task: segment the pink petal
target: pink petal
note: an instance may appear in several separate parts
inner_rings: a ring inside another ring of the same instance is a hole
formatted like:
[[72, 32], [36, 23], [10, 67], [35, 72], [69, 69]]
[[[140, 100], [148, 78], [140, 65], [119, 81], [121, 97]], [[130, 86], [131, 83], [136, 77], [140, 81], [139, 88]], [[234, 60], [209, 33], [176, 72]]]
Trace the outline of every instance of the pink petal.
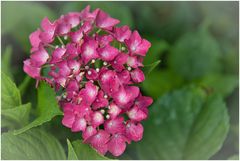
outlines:
[[130, 121], [129, 121], [126, 126], [126, 135], [130, 140], [139, 141], [142, 139], [143, 134], [143, 130], [144, 130], [142, 125], [139, 123], [135, 124], [134, 122]]
[[91, 126], [88, 126], [84, 132], [83, 130], [82, 136], [85, 142], [89, 137], [90, 137], [96, 134], [97, 132], [97, 130]]
[[30, 56], [32, 65], [35, 66], [39, 67], [45, 64], [47, 61], [49, 57], [49, 56], [46, 50], [42, 47], [40, 47], [38, 51], [35, 52]]
[[98, 72], [95, 70], [91, 68], [91, 70], [90, 68], [87, 72], [86, 70], [86, 78], [90, 80], [96, 80], [98, 77]]
[[77, 43], [78, 43], [82, 40], [83, 36], [83, 32], [80, 28], [78, 31], [72, 32], [70, 33], [70, 37], [72, 41], [72, 42]]
[[118, 54], [118, 49], [115, 48], [109, 45], [108, 45], [104, 47], [99, 49], [98, 52], [101, 59], [105, 61], [112, 61]]
[[41, 68], [32, 66], [30, 60], [31, 59], [28, 59], [24, 61], [24, 67], [23, 68], [24, 72], [25, 72], [30, 76], [33, 78], [37, 78], [36, 79], [40, 77], [40, 74]]
[[79, 118], [77, 117], [72, 125], [72, 129], [71, 127], [72, 132], [75, 132], [84, 131], [86, 128], [87, 123], [85, 119], [83, 118]]
[[104, 129], [109, 133], [113, 134], [118, 133], [123, 133], [125, 129], [125, 127], [123, 123], [124, 122], [124, 118], [122, 117], [118, 117], [110, 120], [105, 121], [104, 125]]
[[139, 95], [139, 96], [136, 101], [135, 104], [137, 106], [140, 108], [146, 108], [152, 104], [153, 103], [153, 99], [150, 97]]
[[130, 77], [131, 79], [130, 74], [128, 70], [124, 70], [116, 75], [118, 76], [118, 77], [122, 85], [123, 84], [129, 84], [130, 82]]
[[97, 26], [104, 29], [111, 30], [111, 28], [120, 22], [119, 20], [112, 18], [106, 13], [100, 10], [98, 13], [97, 17], [96, 18], [96, 26]]
[[111, 119], [113, 119], [117, 117], [121, 112], [121, 110], [115, 103], [111, 103], [109, 106], [109, 108], [108, 112], [110, 116]]
[[96, 39], [98, 42], [100, 47], [103, 47], [107, 45], [111, 42], [113, 41], [113, 37], [110, 35], [98, 35], [97, 34]]
[[116, 57], [111, 63], [112, 67], [117, 71], [118, 71], [118, 72], [123, 70], [124, 69], [125, 69], [124, 65], [127, 61], [128, 59], [128, 55], [123, 53], [119, 53]]
[[78, 56], [78, 54], [76, 44], [72, 43], [68, 43], [66, 46], [66, 54], [68, 54], [70, 59], [72, 58], [76, 58], [74, 57]]
[[62, 120], [62, 124], [67, 127], [70, 128], [72, 128], [72, 126], [75, 120], [75, 114], [74, 116], [73, 112], [67, 111], [65, 113], [64, 111], [64, 116]]
[[104, 93], [101, 89], [98, 93], [97, 97], [93, 103], [92, 106], [94, 110], [98, 109], [102, 107], [104, 107], [108, 105], [108, 99], [104, 98]]
[[108, 149], [111, 154], [112, 152], [112, 155], [116, 156], [120, 156], [125, 151], [126, 147], [126, 139], [123, 135], [119, 134], [114, 134], [116, 135], [113, 135], [111, 139], [108, 143]]
[[69, 81], [66, 88], [67, 91], [78, 91], [79, 87], [79, 86], [78, 82], [74, 79], [73, 79]]
[[123, 42], [125, 41], [123, 40], [129, 39], [129, 38], [131, 35], [131, 31], [128, 26], [123, 26], [118, 28], [116, 27], [114, 31], [114, 36], [118, 41]]
[[144, 81], [145, 79], [144, 73], [142, 72], [143, 71], [138, 68], [134, 70], [131, 72], [131, 77], [134, 82], [139, 83]]
[[38, 48], [41, 41], [39, 37], [40, 33], [41, 33], [40, 29], [37, 29], [37, 30], [30, 34], [29, 38], [30, 40], [30, 44], [31, 42], [32, 47], [34, 47]]
[[145, 39], [143, 39], [141, 43], [137, 49], [136, 49], [135, 53], [142, 56], [145, 56], [147, 52], [151, 46], [151, 43]]
[[135, 121], [141, 121], [147, 118], [147, 114], [137, 107], [135, 105], [132, 109], [127, 112], [128, 117], [132, 120]]
[[66, 51], [66, 49], [64, 48], [56, 48], [53, 52], [52, 54], [52, 58], [50, 62], [50, 63], [54, 63], [62, 61], [62, 58]]
[[91, 122], [93, 127], [97, 127], [102, 124], [104, 123], [104, 118], [102, 114], [102, 113], [97, 111], [98, 112], [94, 112], [92, 115], [92, 121]]
[[82, 52], [81, 56], [83, 60], [83, 61], [86, 65], [91, 59], [95, 59], [99, 57], [98, 54], [96, 50], [97, 46], [97, 42], [94, 40], [89, 40], [83, 44], [82, 47]]
[[68, 34], [69, 33], [71, 29], [71, 25], [66, 23], [61, 23], [60, 25], [59, 23], [56, 29], [56, 33], [61, 36], [64, 35]]

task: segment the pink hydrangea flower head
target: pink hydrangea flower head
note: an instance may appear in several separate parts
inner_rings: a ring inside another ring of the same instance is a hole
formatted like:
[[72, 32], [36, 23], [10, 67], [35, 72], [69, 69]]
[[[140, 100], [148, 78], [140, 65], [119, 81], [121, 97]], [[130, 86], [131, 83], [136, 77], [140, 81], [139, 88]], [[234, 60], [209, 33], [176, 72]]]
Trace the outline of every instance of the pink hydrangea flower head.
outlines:
[[46, 82], [55, 89], [60, 106], [64, 114], [62, 120], [62, 124], [73, 132], [81, 134], [84, 143], [89, 144], [101, 154], [105, 154], [108, 152], [115, 156], [120, 156], [132, 141], [136, 142], [142, 140], [144, 128], [140, 122], [148, 118], [148, 108], [153, 102], [152, 98], [142, 95], [140, 89], [135, 85], [144, 81], [145, 76], [142, 70], [143, 65], [142, 63], [151, 45], [147, 40], [141, 37], [138, 31], [131, 31], [128, 26], [115, 26], [121, 22], [112, 17], [100, 9], [90, 10], [90, 6], [88, 6], [80, 12], [71, 12], [54, 21], [50, 21], [47, 17], [42, 20], [40, 27], [29, 36], [31, 47], [31, 54], [29, 58], [23, 62], [23, 70], [31, 77], [37, 80]]

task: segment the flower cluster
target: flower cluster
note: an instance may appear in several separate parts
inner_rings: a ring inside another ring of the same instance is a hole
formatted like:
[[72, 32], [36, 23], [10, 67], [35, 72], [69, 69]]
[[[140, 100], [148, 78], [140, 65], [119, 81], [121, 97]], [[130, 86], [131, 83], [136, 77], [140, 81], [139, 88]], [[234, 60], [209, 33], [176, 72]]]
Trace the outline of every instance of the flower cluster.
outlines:
[[104, 154], [109, 151], [115, 156], [121, 155], [126, 148], [126, 144], [132, 141], [138, 141], [142, 139], [143, 133], [143, 127], [140, 122], [148, 117], [148, 106], [153, 103], [151, 97], [142, 96], [138, 87], [133, 85], [141, 82], [145, 79], [144, 74], [140, 68], [143, 67], [142, 61], [148, 50], [151, 45], [148, 41], [140, 37], [137, 31], [131, 31], [128, 26], [115, 27], [120, 21], [111, 17], [99, 8], [90, 13], [90, 7], [88, 6], [80, 12], [72, 12], [62, 16], [54, 22], [50, 22], [48, 18], [44, 18], [41, 23], [41, 29], [38, 29], [30, 35], [30, 42], [32, 46], [30, 58], [24, 61], [24, 71], [33, 78], [44, 81], [53, 86], [58, 94], [57, 99], [64, 112], [64, 116], [61, 123], [73, 132], [82, 132], [83, 143], [88, 143], [100, 153]]

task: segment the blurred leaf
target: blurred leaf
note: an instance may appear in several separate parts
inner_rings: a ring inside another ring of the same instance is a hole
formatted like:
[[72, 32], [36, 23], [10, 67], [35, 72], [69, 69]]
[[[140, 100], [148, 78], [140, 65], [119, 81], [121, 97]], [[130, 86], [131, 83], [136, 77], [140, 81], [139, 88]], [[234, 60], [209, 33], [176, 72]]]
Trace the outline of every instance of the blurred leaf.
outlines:
[[145, 93], [146, 91], [146, 94], [154, 98], [155, 99], [160, 98], [158, 97], [165, 93], [181, 86], [183, 82], [182, 78], [176, 75], [176, 74], [169, 70], [161, 70], [163, 71], [154, 70], [147, 76], [145, 80], [142, 84], [142, 88]]
[[166, 41], [150, 37], [146, 37], [147, 40], [151, 42], [151, 46], [146, 56], [145, 56], [143, 64], [149, 64], [157, 60], [159, 60], [164, 51], [168, 50], [170, 47], [168, 43]]
[[78, 160], [78, 158], [72, 146], [71, 142], [67, 139], [68, 151], [68, 158], [66, 159], [71, 160]]
[[209, 88], [212, 88], [213, 92], [218, 93], [224, 96], [225, 97], [229, 96], [238, 85], [238, 76], [226, 74], [222, 75], [212, 74], [210, 75], [209, 75], [200, 80], [200, 84]]
[[55, 137], [44, 131], [39, 129], [32, 129], [30, 130], [17, 136], [10, 132], [2, 134], [1, 139], [2, 142], [1, 147], [1, 153], [2, 159], [7, 160], [13, 160], [17, 159], [22, 160], [62, 160], [67, 159], [65, 155], [64, 150], [61, 145]]
[[8, 109], [13, 108], [17, 106], [21, 105], [21, 100], [20, 93], [17, 87], [16, 86], [7, 75], [2, 72], [1, 73], [1, 106], [2, 110], [4, 109]]
[[62, 114], [61, 110], [60, 110], [57, 102], [55, 93], [53, 89], [47, 84], [45, 83], [41, 83], [39, 88], [38, 91], [38, 106], [39, 116], [32, 122], [26, 126], [20, 129], [15, 131], [14, 134], [19, 134], [24, 132], [32, 128], [43, 124], [44, 123], [49, 121], [54, 117], [58, 115], [62, 115]]
[[33, 31], [40, 27], [41, 20], [46, 16], [50, 18], [52, 21], [55, 16], [53, 12], [46, 6], [38, 2], [23, 2], [25, 3], [19, 2], [3, 2], [2, 5], [2, 34], [8, 33], [17, 38], [17, 39], [21, 44], [23, 48], [26, 52], [30, 51], [30, 47], [29, 36]]
[[237, 154], [234, 155], [228, 158], [228, 160], [239, 160], [239, 155]]
[[65, 13], [75, 11], [79, 12], [83, 9], [88, 5], [92, 6], [91, 7], [91, 10], [93, 10], [97, 8], [99, 8], [105, 12], [106, 12], [112, 17], [120, 20], [120, 25], [127, 25], [131, 27], [134, 25], [132, 15], [130, 10], [127, 6], [123, 5], [118, 2], [109, 2], [111, 1], [105, 2], [101, 2], [93, 1], [95, 2], [88, 1], [90, 2], [77, 2], [65, 3], [67, 4], [63, 6], [62, 12]]
[[187, 2], [149, 2], [147, 3], [138, 3], [136, 8], [136, 4], [133, 4], [133, 8], [136, 16], [136, 25], [140, 31], [153, 35], [156, 35], [166, 40], [171, 42], [173, 41], [178, 37], [185, 32], [190, 30], [196, 20], [196, 12], [192, 6]]
[[144, 73], [148, 75], [149, 74], [160, 64], [161, 60], [158, 60], [150, 64], [146, 65], [145, 64], [143, 70], [144, 72]]
[[73, 153], [77, 155], [77, 160], [106, 160], [109, 159], [105, 157], [97, 152], [95, 149], [91, 148], [89, 144], [83, 144], [82, 141], [78, 140], [77, 140], [73, 142], [72, 141], [73, 148], [71, 153]]
[[30, 83], [32, 78], [27, 75], [26, 75], [23, 81], [22, 82], [19, 86], [19, 90], [20, 90], [22, 95], [24, 95], [27, 88]]
[[2, 115], [1, 124], [2, 127], [5, 127], [6, 124], [8, 128], [22, 127], [22, 126], [27, 124], [29, 119], [29, 115], [31, 107], [31, 103], [27, 103], [27, 104], [22, 105], [9, 109], [2, 109], [1, 114]]
[[173, 48], [169, 58], [170, 67], [177, 73], [185, 78], [185, 79], [190, 80], [201, 77], [214, 72], [219, 71], [220, 63], [220, 51], [219, 46], [217, 42], [210, 34], [205, 27], [206, 26], [202, 26], [198, 31], [194, 32], [190, 32], [182, 36], [176, 43]]
[[227, 134], [229, 127], [229, 120], [225, 104], [220, 96], [214, 95], [207, 97], [205, 92], [202, 89], [191, 86], [167, 94], [158, 99], [150, 108], [151, 112], [149, 118], [151, 118], [144, 123], [144, 129], [145, 127], [143, 140], [137, 145], [138, 154], [140, 159], [165, 159], [169, 160], [182, 159], [193, 159], [191, 160], [200, 159], [207, 159], [217, 152], [221, 147]]
[[1, 67], [1, 71], [5, 73], [7, 75], [13, 80], [13, 77], [11, 69], [12, 52], [12, 48], [11, 46], [7, 46], [2, 56], [2, 59], [1, 63], [2, 61]]

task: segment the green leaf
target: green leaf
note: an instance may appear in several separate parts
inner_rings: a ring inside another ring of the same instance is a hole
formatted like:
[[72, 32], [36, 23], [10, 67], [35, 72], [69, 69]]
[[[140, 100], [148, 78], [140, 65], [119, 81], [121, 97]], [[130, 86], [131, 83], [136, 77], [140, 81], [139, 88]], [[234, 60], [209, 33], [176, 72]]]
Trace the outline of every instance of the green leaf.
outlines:
[[239, 155], [237, 154], [233, 155], [232, 156], [227, 159], [229, 160], [239, 160]]
[[144, 72], [144, 73], [148, 75], [149, 74], [160, 64], [161, 60], [158, 60], [150, 64], [146, 65], [145, 64], [143, 70]]
[[14, 108], [8, 109], [3, 109], [1, 112], [2, 117], [1, 121], [2, 127], [5, 127], [5, 125], [13, 127], [22, 127], [22, 126], [27, 124], [29, 119], [29, 115], [31, 107], [31, 103], [26, 103], [28, 104], [21, 105]]
[[149, 50], [144, 59], [143, 64], [150, 64], [155, 61], [160, 59], [162, 55], [165, 51], [169, 50], [170, 46], [165, 40], [159, 39], [154, 38], [150, 36], [142, 36], [146, 39], [151, 42], [151, 46]]
[[177, 160], [185, 159], [196, 160], [194, 159], [203, 160], [208, 159], [220, 149], [228, 132], [229, 126], [229, 119], [226, 107], [221, 97], [216, 95], [208, 96], [206, 94], [202, 89], [191, 86], [167, 94], [159, 98], [151, 107], [149, 119], [144, 123], [144, 136], [142, 141], [138, 144], [136, 144], [139, 158], [144, 159], [158, 159]]
[[2, 67], [1, 71], [6, 74], [13, 80], [13, 77], [11, 69], [12, 52], [12, 48], [11, 46], [7, 46], [4, 52], [2, 58], [2, 60], [1, 69]]
[[216, 74], [213, 74], [209, 75], [200, 80], [200, 84], [204, 86], [212, 89], [214, 91], [212, 92], [218, 93], [224, 96], [225, 97], [230, 95], [233, 91], [233, 90], [237, 88], [238, 84], [238, 76], [226, 74], [222, 75]]
[[2, 159], [7, 160], [59, 160], [64, 160], [66, 157], [64, 151], [64, 150], [61, 145], [55, 137], [50, 134], [45, 132], [45, 131], [38, 129], [35, 128], [16, 136], [11, 132], [6, 133], [2, 134], [1, 139], [2, 144], [1, 145], [1, 153]]
[[[105, 157], [97, 152], [95, 149], [91, 148], [89, 144], [83, 144], [82, 141], [78, 140], [77, 140], [72, 143], [73, 147], [73, 149], [70, 149], [74, 151], [71, 151], [71, 156], [73, 153], [77, 155], [77, 159], [80, 160], [105, 160], [109, 159]], [[73, 160], [72, 156], [71, 157]]]
[[78, 160], [78, 158], [75, 152], [73, 147], [72, 146], [71, 142], [67, 139], [68, 151], [68, 160]]
[[173, 48], [172, 51], [169, 56], [169, 64], [171, 69], [172, 69], [181, 76], [185, 78], [187, 80], [191, 80], [199, 78], [215, 72], [218, 72], [220, 67], [220, 50], [219, 45], [217, 42], [211, 35], [204, 27], [200, 28], [197, 32], [191, 32], [187, 33], [180, 38], [176, 43]]
[[38, 106], [37, 108], [39, 112], [39, 116], [32, 122], [26, 126], [20, 129], [15, 131], [14, 134], [19, 134], [24, 132], [34, 127], [42, 125], [44, 123], [49, 121], [54, 117], [58, 115], [62, 115], [62, 114], [61, 110], [60, 110], [57, 102], [55, 93], [53, 89], [47, 84], [45, 83], [41, 83], [39, 88], [38, 91]]
[[2, 72], [1, 73], [1, 108], [4, 109], [8, 109], [13, 108], [17, 106], [21, 105], [21, 100], [20, 93], [17, 87], [16, 86], [8, 76]]
[[182, 78], [176, 75], [176, 74], [169, 70], [154, 70], [147, 76], [145, 80], [142, 84], [142, 88], [145, 93], [155, 99], [160, 98], [158, 97], [165, 93], [179, 87], [183, 84], [183, 82]]
[[[30, 43], [28, 38], [29, 38], [30, 33], [40, 27], [41, 20], [46, 16], [50, 18], [52, 21], [55, 16], [53, 12], [46, 6], [38, 2], [27, 2], [23, 3], [19, 2], [3, 2], [2, 5], [2, 33], [9, 33], [16, 38], [21, 44], [25, 51], [30, 51]], [[16, 13], [17, 10], [17, 15]]]
[[127, 6], [123, 5], [118, 2], [98, 2], [94, 1], [96, 2], [78, 2], [66, 3], [66, 4], [63, 8], [62, 12], [65, 13], [75, 11], [80, 11], [88, 5], [92, 6], [91, 7], [91, 10], [93, 10], [97, 8], [99, 8], [105, 12], [107, 12], [111, 17], [116, 18], [120, 20], [120, 25], [127, 25], [131, 27], [134, 25], [132, 15], [130, 10]]

